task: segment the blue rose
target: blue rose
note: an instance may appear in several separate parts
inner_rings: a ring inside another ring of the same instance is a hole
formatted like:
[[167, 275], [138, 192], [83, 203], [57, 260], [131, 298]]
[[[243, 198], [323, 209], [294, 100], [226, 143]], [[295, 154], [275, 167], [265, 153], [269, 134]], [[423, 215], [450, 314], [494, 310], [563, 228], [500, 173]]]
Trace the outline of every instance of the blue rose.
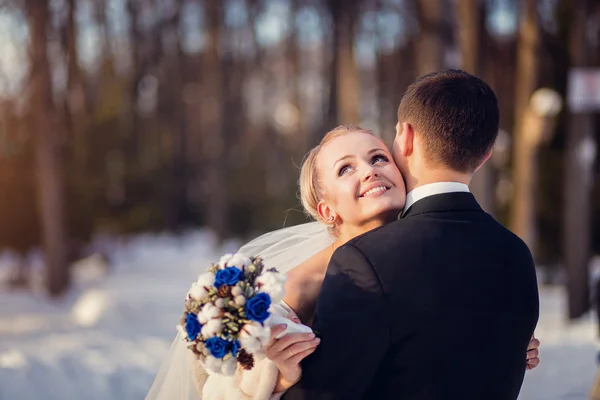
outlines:
[[206, 341], [205, 346], [210, 352], [212, 356], [219, 359], [223, 357], [230, 351], [229, 347], [230, 347], [229, 342], [218, 337], [212, 337]]
[[189, 340], [195, 340], [200, 332], [202, 327], [202, 326], [198, 320], [196, 315], [192, 314], [193, 313], [188, 313], [186, 316], [186, 320], [185, 327]]
[[268, 318], [270, 314], [268, 310], [271, 304], [271, 300], [269, 295], [261, 292], [257, 294], [253, 297], [247, 301], [245, 308], [245, 312], [249, 319], [256, 321], [261, 322], [261, 323]]
[[240, 342], [238, 340], [234, 340], [229, 342], [228, 350], [231, 352], [234, 357], [238, 355], [237, 354], [241, 346]]
[[216, 276], [214, 285], [218, 288], [224, 285], [234, 286], [239, 280], [242, 276], [242, 271], [235, 267], [227, 267], [226, 269], [220, 270], [216, 273]]

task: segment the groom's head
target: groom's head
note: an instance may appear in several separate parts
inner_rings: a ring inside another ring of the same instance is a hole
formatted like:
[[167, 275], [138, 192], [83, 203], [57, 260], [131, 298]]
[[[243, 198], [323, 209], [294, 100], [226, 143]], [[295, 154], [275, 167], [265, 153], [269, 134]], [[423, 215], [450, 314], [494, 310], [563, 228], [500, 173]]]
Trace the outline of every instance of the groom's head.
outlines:
[[394, 158], [404, 176], [414, 175], [415, 180], [422, 179], [418, 176], [422, 171], [439, 170], [448, 170], [470, 176], [488, 159], [497, 136], [499, 127], [499, 111], [496, 97], [489, 85], [479, 78], [460, 70], [447, 70], [424, 75], [411, 84], [402, 99], [398, 111], [398, 122], [393, 151]]

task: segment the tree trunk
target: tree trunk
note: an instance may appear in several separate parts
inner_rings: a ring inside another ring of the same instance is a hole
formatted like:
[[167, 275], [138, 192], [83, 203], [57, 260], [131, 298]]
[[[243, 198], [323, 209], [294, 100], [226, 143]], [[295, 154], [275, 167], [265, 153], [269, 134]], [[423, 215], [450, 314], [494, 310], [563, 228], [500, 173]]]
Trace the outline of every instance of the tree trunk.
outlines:
[[131, 77], [129, 93], [129, 105], [130, 109], [129, 116], [131, 125], [126, 142], [125, 151], [128, 161], [128, 169], [130, 164], [138, 165], [139, 161], [138, 137], [139, 133], [143, 131], [139, 110], [138, 109], [140, 84], [146, 72], [146, 63], [143, 59], [144, 39], [139, 27], [139, 16], [141, 9], [139, 0], [127, 0], [127, 13], [129, 21], [129, 35], [131, 54]]
[[456, 25], [458, 30], [458, 40], [461, 57], [461, 68], [466, 71], [475, 75], [481, 75], [481, 66], [480, 43], [483, 33], [480, 28], [481, 27], [480, 20], [481, 6], [479, 0], [464, 0], [455, 2], [457, 21]]
[[[589, 275], [589, 263], [591, 252], [591, 218], [590, 195], [592, 179], [591, 172], [593, 161], [584, 156], [593, 144], [593, 119], [591, 115], [586, 113], [578, 113], [571, 111], [566, 143], [565, 201], [564, 222], [564, 246], [565, 262], [568, 278], [569, 318], [574, 319], [579, 317], [589, 310], [590, 306]], [[589, 63], [589, 58], [586, 36], [591, 1], [583, 0], [576, 5], [571, 4], [574, 12], [571, 25], [570, 40], [571, 67], [586, 67]]]
[[533, 150], [530, 146], [528, 127], [525, 121], [525, 111], [537, 84], [538, 70], [538, 50], [540, 37], [537, 13], [537, 2], [533, 0], [528, 0], [525, 4], [519, 27], [517, 43], [517, 55], [515, 101], [515, 122], [513, 130], [513, 196], [510, 228], [532, 248], [533, 244], [531, 240], [535, 221], [532, 200], [528, 184], [532, 182], [532, 169], [536, 166], [531, 166], [529, 157], [533, 156]]
[[354, 28], [357, 16], [358, 6], [357, 2], [348, 2], [341, 0], [329, 0], [328, 4], [333, 23], [333, 54], [330, 92], [331, 105], [333, 112], [331, 116], [335, 118], [329, 129], [339, 124], [359, 124], [359, 86], [358, 71], [354, 54]]
[[186, 104], [183, 100], [183, 95], [185, 84], [185, 65], [186, 59], [181, 44], [178, 33], [181, 14], [181, 3], [177, 3], [177, 8], [174, 15], [169, 22], [167, 28], [173, 36], [178, 38], [176, 42], [177, 50], [174, 60], [174, 68], [168, 72], [171, 74], [171, 85], [173, 85], [173, 95], [172, 100], [174, 104], [171, 123], [174, 127], [173, 132], [168, 133], [174, 136], [173, 147], [173, 151], [171, 155], [171, 181], [169, 186], [171, 187], [167, 213], [167, 224], [170, 229], [174, 231], [179, 230], [185, 221], [187, 206], [187, 191], [188, 181], [186, 151], [188, 133], [187, 126]]
[[30, 78], [32, 119], [35, 138], [39, 212], [42, 223], [44, 256], [46, 271], [45, 279], [48, 292], [53, 296], [61, 295], [67, 290], [70, 281], [67, 259], [66, 232], [64, 202], [64, 180], [61, 168], [60, 155], [60, 138], [58, 125], [54, 118], [55, 109], [53, 103], [50, 70], [47, 54], [47, 46], [46, 35], [50, 18], [47, 0], [28, 0], [26, 4], [30, 22], [31, 48], [31, 73]]
[[88, 117], [87, 113], [88, 109], [88, 103], [85, 91], [85, 85], [83, 75], [79, 63], [79, 59], [77, 47], [77, 28], [75, 18], [78, 2], [75, 0], [68, 0], [68, 11], [67, 20], [64, 29], [64, 41], [65, 51], [67, 58], [67, 91], [65, 101], [65, 127], [73, 144], [73, 154], [77, 168], [74, 172], [79, 177], [75, 180], [79, 182], [83, 179], [86, 173], [86, 164], [89, 158], [89, 146], [87, 142], [87, 134], [86, 130]]
[[291, 0], [292, 10], [289, 23], [292, 30], [288, 42], [288, 52], [287, 56], [289, 65], [289, 78], [292, 83], [292, 104], [296, 112], [296, 123], [294, 128], [290, 134], [293, 138], [292, 143], [294, 153], [303, 156], [308, 150], [309, 143], [307, 129], [307, 125], [305, 119], [304, 106], [302, 100], [301, 86], [302, 82], [301, 77], [301, 51], [299, 47], [295, 19], [297, 15], [299, 7], [299, 0]]
[[541, 145], [548, 142], [554, 132], [556, 117], [562, 108], [562, 100], [559, 94], [551, 89], [543, 88], [536, 91], [532, 96], [521, 121], [521, 129], [522, 135], [519, 139], [519, 145], [515, 148], [514, 157], [514, 167], [518, 172], [513, 179], [513, 186], [516, 194], [514, 202], [512, 227], [513, 231], [523, 239], [535, 257], [536, 251], [535, 247], [537, 238], [535, 214], [536, 195], [535, 195], [539, 180], [538, 175], [538, 156]]
[[220, 239], [224, 238], [227, 232], [227, 198], [223, 159], [225, 152], [223, 137], [223, 97], [222, 76], [220, 52], [222, 14], [223, 8], [221, 0], [207, 0], [206, 5], [206, 11], [208, 24], [207, 39], [207, 47], [203, 55], [203, 80], [204, 94], [201, 104], [201, 111], [203, 130], [203, 140], [206, 160], [208, 161], [204, 190], [207, 201], [206, 206], [207, 225], [214, 230]]
[[444, 46], [442, 38], [443, 26], [443, 9], [444, 2], [441, 0], [417, 0], [416, 5], [417, 17], [419, 25], [419, 34], [416, 43], [417, 75], [419, 76], [439, 70], [444, 66]]
[[69, 10], [65, 27], [65, 43], [67, 58], [68, 83], [67, 92], [67, 102], [69, 113], [72, 119], [73, 129], [74, 132], [81, 132], [85, 114], [87, 107], [83, 75], [79, 63], [79, 57], [77, 47], [77, 28], [75, 20], [75, 16], [77, 12], [77, 6], [78, 2], [75, 0], [68, 0], [68, 6]]
[[[483, 6], [478, 0], [461, 0], [454, 3], [456, 8], [458, 35], [458, 39], [462, 63], [461, 68], [466, 71], [477, 76], [482, 76], [482, 43], [485, 36], [485, 26], [483, 20], [485, 16]], [[484, 210], [493, 215], [495, 211], [494, 175], [492, 170], [492, 166], [490, 162], [486, 162], [474, 175], [470, 185], [470, 189]]]

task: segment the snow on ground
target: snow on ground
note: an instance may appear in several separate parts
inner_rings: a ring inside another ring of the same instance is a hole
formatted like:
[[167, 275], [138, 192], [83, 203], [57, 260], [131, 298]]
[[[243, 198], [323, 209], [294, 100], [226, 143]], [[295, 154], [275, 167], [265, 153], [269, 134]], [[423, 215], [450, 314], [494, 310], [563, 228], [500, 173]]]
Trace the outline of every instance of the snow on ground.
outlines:
[[[177, 238], [167, 235], [142, 235], [128, 240], [109, 244], [112, 263], [110, 274], [104, 275], [96, 260], [89, 260], [77, 268], [75, 288], [61, 301], [49, 303], [43, 295], [20, 292], [0, 292], [0, 400], [26, 400], [42, 398], [46, 400], [97, 399], [143, 399], [170, 346], [182, 308], [183, 297], [195, 276], [225, 252], [235, 250], [237, 244], [233, 243], [217, 251], [213, 236], [206, 232], [196, 232]], [[546, 287], [541, 290], [542, 314], [536, 334], [542, 342], [542, 364], [535, 370], [527, 373], [520, 400], [539, 400], [585, 399], [596, 372], [595, 320], [590, 315], [574, 324], [566, 324], [564, 317], [564, 290], [558, 287]], [[0, 257], [0, 276], [4, 273], [3, 266], [10, 256]]]
[[[597, 324], [591, 313], [573, 323], [568, 323], [565, 316], [566, 300], [564, 287], [540, 287], [541, 313], [536, 333], [541, 342], [540, 353], [540, 365], [535, 369], [526, 373], [526, 377], [519, 399], [526, 400], [587, 400], [597, 370], [596, 357], [597, 351], [600, 347], [596, 338]], [[493, 364], [493, 359], [488, 361]]]

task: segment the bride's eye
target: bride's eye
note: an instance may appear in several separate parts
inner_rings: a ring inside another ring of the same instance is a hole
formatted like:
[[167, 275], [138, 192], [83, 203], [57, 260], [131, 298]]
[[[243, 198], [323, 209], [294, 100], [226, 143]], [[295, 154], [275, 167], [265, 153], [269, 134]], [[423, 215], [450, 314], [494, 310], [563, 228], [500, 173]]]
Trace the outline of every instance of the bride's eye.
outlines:
[[375, 164], [381, 162], [389, 162], [389, 161], [388, 157], [382, 154], [378, 155], [373, 156], [372, 163]]
[[338, 176], [341, 176], [345, 174], [349, 171], [350, 171], [351, 167], [350, 165], [342, 165], [338, 171]]

